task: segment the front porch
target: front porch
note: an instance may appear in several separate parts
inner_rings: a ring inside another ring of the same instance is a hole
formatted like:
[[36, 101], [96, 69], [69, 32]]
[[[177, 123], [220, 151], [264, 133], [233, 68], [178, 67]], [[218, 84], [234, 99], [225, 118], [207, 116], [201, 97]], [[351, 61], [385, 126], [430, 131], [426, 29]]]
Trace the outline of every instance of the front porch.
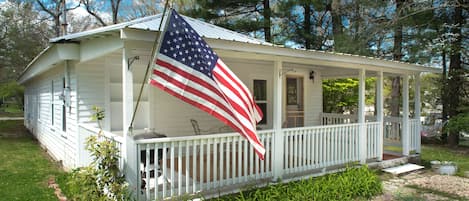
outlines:
[[[121, 166], [133, 192], [142, 200], [153, 200], [201, 193], [207, 197], [239, 191], [243, 187], [254, 185], [264, 185], [280, 179], [286, 181], [338, 171], [350, 164], [363, 164], [381, 162], [385, 153], [405, 157], [420, 152], [420, 122], [419, 77], [421, 70], [412, 70], [413, 66], [384, 61], [377, 63], [350, 55], [350, 61], [344, 60], [343, 55], [315, 55], [320, 53], [303, 51], [285, 52], [285, 56], [274, 58], [270, 55], [264, 54], [251, 55], [241, 52], [221, 49], [218, 53], [230, 67], [253, 92], [265, 115], [265, 121], [259, 125], [258, 134], [266, 149], [265, 161], [260, 161], [246, 140], [236, 133], [222, 132], [222, 124], [214, 118], [167, 94], [147, 85], [143, 92], [135, 118], [133, 130], [127, 129], [131, 123], [139, 94], [140, 80], [144, 80], [144, 62], [135, 61], [130, 68], [129, 59], [137, 55], [145, 61], [150, 58], [149, 51], [133, 47], [124, 47], [121, 52], [116, 51], [103, 59], [104, 92], [103, 97], [105, 116], [103, 127], [110, 139], [116, 139], [122, 151]], [[336, 77], [355, 77], [359, 80], [357, 112], [353, 115], [333, 114], [323, 113], [322, 88], [322, 79]], [[402, 117], [385, 117], [384, 112], [383, 76], [397, 76], [403, 77], [402, 110]], [[376, 116], [365, 116], [365, 84], [366, 76], [376, 77]], [[415, 97], [414, 116], [411, 120], [409, 109], [409, 77], [415, 77]], [[97, 129], [82, 123], [78, 129], [80, 138], [97, 133]], [[201, 130], [211, 130], [206, 132], [196, 132], [191, 125], [191, 119], [196, 119]], [[138, 139], [141, 134], [156, 134], [165, 138]], [[333, 61], [326, 61], [326, 57]]]
[[[132, 160], [136, 168], [134, 180], [128, 181], [138, 187], [135, 191], [141, 200], [152, 200], [192, 194], [202, 194], [207, 197], [238, 191], [244, 187], [255, 185], [266, 185], [280, 178], [284, 181], [295, 180], [308, 176], [314, 176], [339, 171], [348, 165], [361, 163], [368, 164], [383, 161], [383, 154], [393, 158], [402, 157], [403, 153], [385, 152], [387, 142], [401, 145], [402, 137], [401, 133], [402, 121], [395, 122], [396, 118], [385, 117], [383, 123], [374, 121], [375, 117], [368, 117], [369, 121], [362, 123], [355, 123], [355, 118], [349, 115], [329, 114], [321, 114], [322, 125], [316, 126], [292, 128], [282, 128], [279, 133], [272, 129], [259, 131], [259, 136], [266, 149], [265, 161], [261, 161], [244, 138], [236, 133], [227, 133], [193, 136], [156, 138], [135, 140], [132, 152], [132, 158], [122, 158], [120, 166], [124, 169], [124, 160], [128, 162]], [[408, 150], [412, 153], [418, 153], [419, 147], [418, 119], [411, 119], [409, 125], [409, 147], [401, 149]], [[104, 137], [115, 141], [125, 155], [123, 136], [104, 131]], [[81, 136], [93, 135], [99, 131], [95, 128], [87, 125], [80, 125], [79, 131]], [[397, 127], [399, 131], [391, 129]]]

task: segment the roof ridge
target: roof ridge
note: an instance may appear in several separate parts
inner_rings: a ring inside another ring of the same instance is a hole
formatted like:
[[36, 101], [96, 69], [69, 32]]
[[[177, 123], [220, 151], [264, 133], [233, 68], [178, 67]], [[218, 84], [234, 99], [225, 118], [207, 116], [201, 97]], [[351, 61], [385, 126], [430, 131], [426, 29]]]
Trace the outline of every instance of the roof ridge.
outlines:
[[79, 32], [69, 34], [49, 39], [49, 42], [56, 42], [62, 40], [66, 40], [76, 38], [85, 35], [90, 35], [103, 32], [116, 30], [119, 29], [133, 25], [149, 21], [160, 18], [162, 14], [160, 13], [158, 14], [152, 15], [134, 19], [126, 22], [123, 22], [106, 26], [96, 28]]

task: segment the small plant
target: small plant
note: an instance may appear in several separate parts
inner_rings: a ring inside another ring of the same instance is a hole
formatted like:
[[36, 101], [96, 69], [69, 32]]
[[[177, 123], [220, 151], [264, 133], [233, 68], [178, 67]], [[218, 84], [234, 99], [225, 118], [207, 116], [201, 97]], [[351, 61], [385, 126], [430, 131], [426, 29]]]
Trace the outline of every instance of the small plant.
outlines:
[[[128, 185], [120, 171], [118, 165], [119, 155], [119, 151], [114, 142], [106, 138], [102, 137], [102, 130], [97, 135], [94, 135], [87, 138], [86, 144], [86, 148], [91, 154], [93, 160], [89, 166], [74, 170], [71, 175], [70, 179], [68, 183], [69, 191], [71, 195], [69, 195], [72, 200], [97, 200], [101, 201], [114, 200], [129, 200]], [[98, 125], [100, 126], [100, 122], [104, 117], [104, 111], [97, 107], [94, 107], [95, 112], [94, 119], [98, 121]]]

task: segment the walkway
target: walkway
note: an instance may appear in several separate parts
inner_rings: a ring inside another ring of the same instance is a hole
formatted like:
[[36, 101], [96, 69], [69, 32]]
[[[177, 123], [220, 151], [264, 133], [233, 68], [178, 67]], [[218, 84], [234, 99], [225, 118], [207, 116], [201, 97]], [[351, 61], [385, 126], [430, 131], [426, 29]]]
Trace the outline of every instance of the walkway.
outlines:
[[11, 120], [24, 120], [24, 117], [0, 117], [0, 121]]

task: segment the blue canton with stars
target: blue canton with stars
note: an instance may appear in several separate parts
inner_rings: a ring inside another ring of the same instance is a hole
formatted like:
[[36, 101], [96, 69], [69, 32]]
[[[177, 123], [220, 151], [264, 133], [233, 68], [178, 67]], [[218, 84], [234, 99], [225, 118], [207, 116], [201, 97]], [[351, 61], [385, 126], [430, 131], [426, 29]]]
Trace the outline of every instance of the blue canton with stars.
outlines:
[[218, 57], [208, 45], [186, 21], [179, 15], [175, 11], [171, 12], [170, 20], [161, 45], [160, 53], [186, 65], [204, 74], [213, 79], [212, 76], [212, 71], [218, 59]]

